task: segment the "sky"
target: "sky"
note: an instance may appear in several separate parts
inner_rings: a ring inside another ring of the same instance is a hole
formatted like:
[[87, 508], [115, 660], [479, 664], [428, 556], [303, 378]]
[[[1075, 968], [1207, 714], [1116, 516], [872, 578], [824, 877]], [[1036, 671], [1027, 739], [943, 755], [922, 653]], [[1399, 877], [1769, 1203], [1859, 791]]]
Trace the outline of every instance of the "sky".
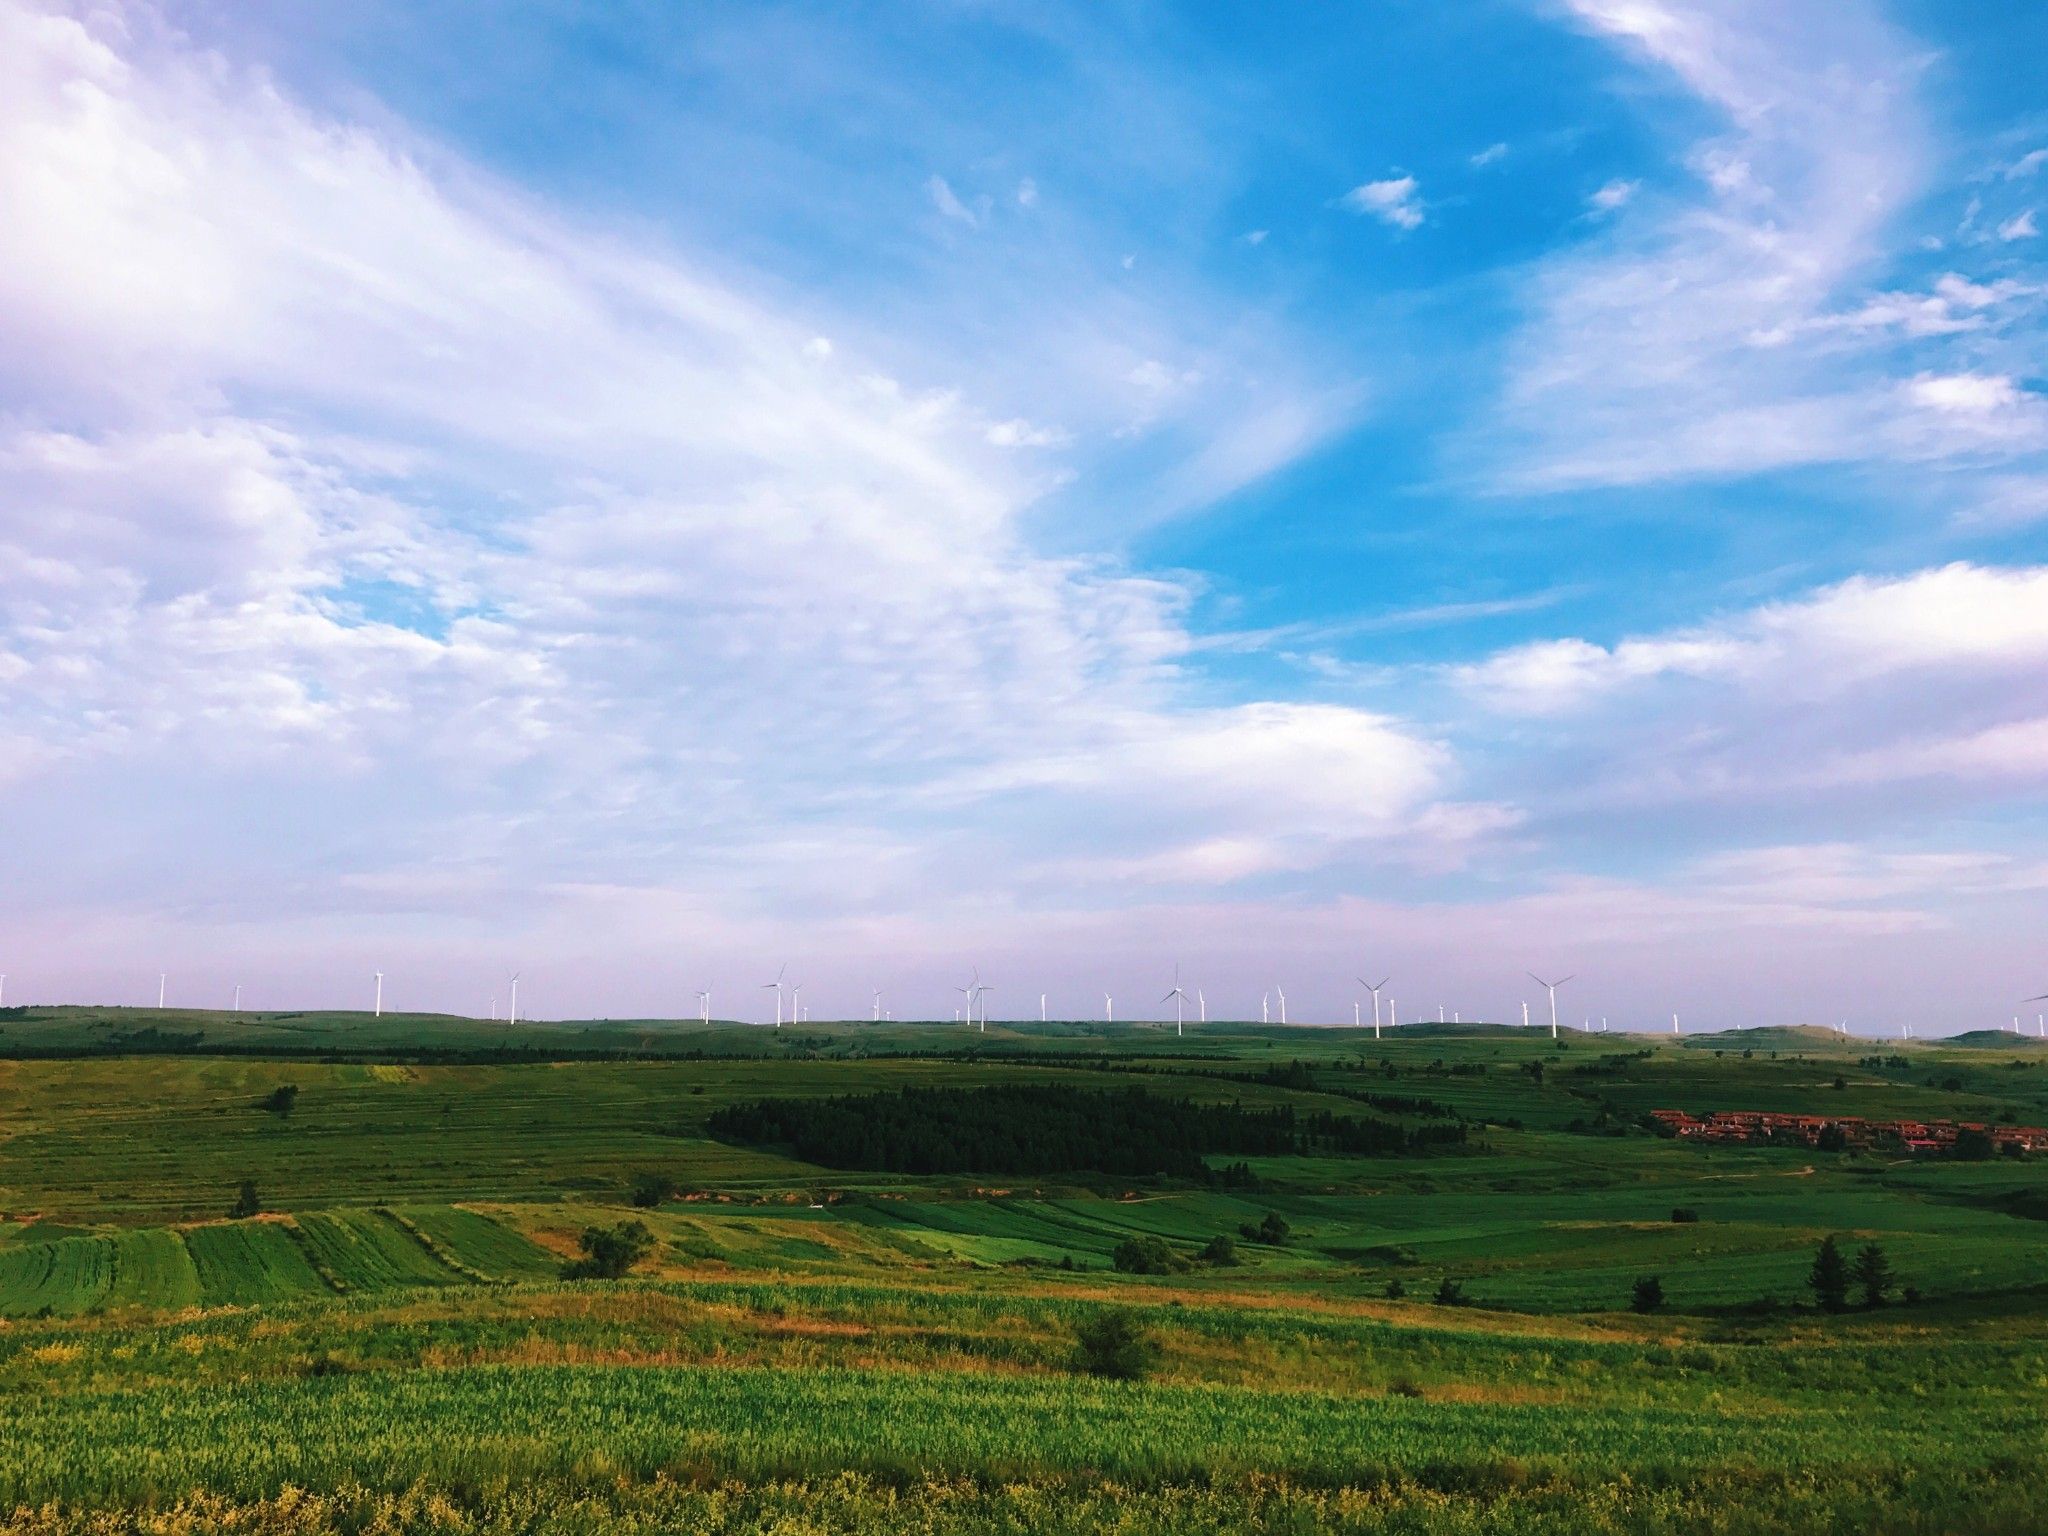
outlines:
[[996, 1017], [1158, 1017], [1176, 971], [1224, 1019], [1285, 988], [1293, 1022], [1344, 1022], [1381, 974], [1403, 1017], [1514, 1018], [1559, 973], [1561, 1013], [1623, 1028], [1847, 1021], [1866, 1033], [2003, 1026], [2048, 978], [2048, 80], [2048, 9], [1983, 0], [1402, 0], [1362, 7], [1023, 0], [401, 3], [397, 0], [0, 1], [0, 961], [9, 1001], [174, 1005], [367, 1006], [376, 969], [391, 1007], [483, 1013], [520, 971], [522, 1012], [568, 1016], [766, 1015], [782, 965], [815, 1017], [949, 1017], [977, 967]]

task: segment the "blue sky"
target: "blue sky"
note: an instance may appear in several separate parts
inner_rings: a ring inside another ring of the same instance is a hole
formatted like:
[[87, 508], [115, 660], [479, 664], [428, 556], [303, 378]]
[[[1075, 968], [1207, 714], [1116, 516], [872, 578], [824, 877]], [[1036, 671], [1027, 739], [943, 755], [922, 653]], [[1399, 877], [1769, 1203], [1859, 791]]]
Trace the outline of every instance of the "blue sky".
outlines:
[[822, 1012], [942, 1013], [968, 967], [1000, 978], [997, 1008], [1142, 1012], [1178, 959], [1226, 1014], [1285, 984], [1298, 1018], [1349, 1018], [1357, 970], [1394, 971], [1403, 1007], [1513, 1017], [1532, 969], [1579, 970], [1580, 1008], [1623, 1021], [1995, 1024], [2048, 981], [2039, 949], [2048, 748], [2048, 104], [2038, 78], [2048, 14], [2013, 6], [1555, 0], [1356, 8], [967, 3], [776, 5], [0, 4], [0, 565], [0, 833], [19, 878], [0, 897], [9, 998], [142, 1000], [165, 969], [185, 1002], [345, 1002], [379, 968], [395, 1003], [476, 1012], [512, 969], [544, 1013], [681, 1012], [707, 983], [745, 1017], [784, 960]]

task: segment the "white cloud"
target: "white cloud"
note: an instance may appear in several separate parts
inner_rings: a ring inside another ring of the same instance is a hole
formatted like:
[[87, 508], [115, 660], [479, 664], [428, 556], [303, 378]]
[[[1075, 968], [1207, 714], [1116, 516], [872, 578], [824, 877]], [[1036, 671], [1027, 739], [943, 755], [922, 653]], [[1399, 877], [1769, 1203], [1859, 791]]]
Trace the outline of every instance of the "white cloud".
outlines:
[[[1944, 444], [1929, 422], [1915, 418], [1875, 358], [1861, 373], [1850, 365], [1840, 290], [1878, 254], [1894, 220], [1921, 191], [1932, 152], [1914, 93], [1922, 56], [1859, 0], [1789, 12], [1768, 0], [1573, 0], [1570, 9], [1585, 27], [1696, 95], [1723, 124], [1688, 156], [1708, 185], [1699, 204], [1662, 203], [1656, 216], [1616, 221], [1607, 237], [1544, 262], [1528, 293], [1534, 319], [1513, 342], [1500, 411], [1465, 446], [1470, 459], [1497, 489], [1523, 492], [1756, 472], [1784, 466], [1900, 453], [1938, 458]], [[1975, 453], [1982, 444], [1965, 436], [1956, 449]]]
[[1671, 632], [1632, 637], [1607, 645], [1565, 638], [1515, 647], [1455, 674], [1456, 683], [1496, 718], [1546, 719], [1560, 744], [1553, 768], [1524, 759], [1525, 789], [1551, 815], [1618, 816], [1651, 807], [1722, 806], [1756, 826], [1771, 806], [1818, 803], [1837, 816], [1861, 798], [1911, 792], [1914, 812], [2048, 784], [2048, 720], [2033, 684], [2048, 668], [2048, 567], [1997, 568], [1958, 563], [1896, 578], [1855, 578], [1804, 596]]
[[[516, 859], [522, 887], [722, 890], [734, 906], [890, 914], [974, 884], [950, 852], [964, 838], [1020, 874], [1075, 854], [952, 789], [1030, 744], [1092, 729], [1166, 749], [1187, 726], [1237, 762], [1184, 756], [1123, 858], [1166, 857], [1203, 833], [1192, 819], [1228, 804], [1240, 839], [1311, 861], [1337, 846], [1325, 791], [1276, 793], [1264, 817], [1245, 777], [1266, 734], [1371, 764], [1408, 819], [1355, 811], [1342, 837], [1416, 837], [1444, 750], [1379, 716], [1220, 717], [1183, 697], [1187, 589], [1092, 559], [1034, 553], [1021, 519], [1061, 470], [1037, 466], [1083, 428], [1045, 426], [953, 382], [954, 342], [890, 349], [914, 383], [883, 373], [847, 316], [788, 313], [681, 257], [570, 223], [436, 153], [306, 111], [275, 86], [167, 36], [0, 8], [0, 386], [47, 411], [0, 424], [0, 646], [12, 791], [31, 819], [96, 825], [87, 806], [179, 795], [178, 826], [208, 852], [199, 884], [180, 884], [199, 852], [166, 840], [166, 870], [123, 868], [122, 889], [245, 912], [283, 899], [342, 905], [375, 885], [389, 849], [419, 848], [465, 889], [500, 890]], [[1197, 346], [1125, 305], [1110, 327], [1076, 304], [1104, 405], [1071, 391], [1079, 417], [1128, 423], [1135, 394], [1151, 422], [1210, 442], [1222, 460], [1190, 454], [1182, 494], [1257, 472], [1328, 426], [1323, 394], [1292, 410], [1283, 378], [1232, 395], [1241, 356]], [[274, 848], [219, 837], [256, 802], [323, 806], [292, 846], [320, 878], [287, 893]], [[1047, 815], [1091, 848], [1114, 788], [1077, 773]], [[986, 219], [935, 176], [926, 188], [944, 218]], [[1200, 420], [1228, 403], [1246, 407], [1214, 434]]]
[[1483, 168], [1493, 164], [1506, 157], [1510, 148], [1506, 142], [1496, 142], [1469, 157], [1469, 164], [1474, 168]]
[[1997, 233], [2000, 241], [2009, 242], [2035, 238], [2039, 234], [2034, 210], [2029, 209], [1999, 224]]
[[1033, 178], [1025, 177], [1017, 185], [1015, 195], [1018, 205], [1027, 209], [1036, 207], [1040, 197], [1039, 188]]
[[1589, 196], [1587, 200], [1589, 209], [1596, 213], [1607, 213], [1617, 211], [1629, 203], [1639, 189], [1640, 181], [1620, 179], [1614, 179], [1605, 183]]
[[2009, 376], [1964, 373], [1948, 375], [1923, 374], [1911, 382], [1910, 391], [1915, 401], [1939, 411], [1978, 414], [2003, 410], [2020, 403], [2021, 392]]
[[925, 183], [926, 190], [934, 206], [944, 218], [978, 229], [985, 220], [987, 209], [979, 199], [976, 207], [971, 208], [961, 200], [944, 177], [934, 174]]
[[1269, 231], [1262, 229], [1255, 229], [1245, 232], [1242, 238], [1246, 244], [1256, 247], [1261, 245], [1269, 238]]
[[1419, 188], [1414, 176], [1403, 175], [1362, 184], [1354, 188], [1340, 200], [1343, 206], [1354, 212], [1371, 215], [1396, 228], [1412, 230], [1424, 223], [1424, 213], [1419, 198]]
[[2005, 177], [2009, 180], [2030, 176], [2048, 164], [2048, 148], [2031, 150], [2005, 169]]

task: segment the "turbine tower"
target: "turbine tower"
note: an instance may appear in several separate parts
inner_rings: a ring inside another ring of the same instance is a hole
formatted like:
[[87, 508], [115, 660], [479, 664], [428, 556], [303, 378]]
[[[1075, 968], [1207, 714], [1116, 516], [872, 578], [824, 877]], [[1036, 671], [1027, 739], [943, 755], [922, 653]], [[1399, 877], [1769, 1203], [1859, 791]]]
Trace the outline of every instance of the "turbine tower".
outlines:
[[1359, 985], [1371, 993], [1375, 1011], [1375, 1040], [1383, 1038], [1381, 1031], [1381, 1019], [1380, 996], [1382, 990], [1390, 980], [1390, 976], [1385, 978], [1378, 984], [1366, 982], [1362, 977], [1357, 978]]
[[709, 989], [698, 989], [695, 994], [700, 1004], [700, 1021], [708, 1025], [710, 1018], [710, 1003], [711, 993]]
[[1206, 1025], [1206, 1000], [1202, 989], [1198, 987], [1196, 995], [1198, 1003], [1198, 1018], [1202, 1024]]
[[1284, 1026], [1288, 1023], [1286, 998], [1284, 990], [1276, 982], [1275, 989], [1279, 1004], [1279, 1023]]
[[[987, 1021], [986, 1008], [986, 996], [994, 990], [992, 986], [977, 983], [977, 995], [980, 1000], [980, 1016], [979, 1031], [985, 1034]], [[969, 1012], [971, 1022], [973, 1015], [973, 999], [970, 999]]]
[[0, 973], [0, 1006], [4, 1006], [4, 989], [6, 978], [6, 973]]
[[385, 973], [379, 971], [374, 973], [375, 990], [373, 1005], [373, 1017], [381, 1017], [381, 1003], [382, 985]]
[[1176, 1005], [1176, 1034], [1179, 1038], [1184, 1035], [1184, 1004], [1187, 997], [1179, 982], [1180, 972], [1178, 963], [1175, 964], [1175, 983], [1171, 991], [1162, 998], [1161, 1002], [1172, 1000]]
[[981, 989], [977, 966], [973, 971], [969, 985], [954, 988], [964, 997], [964, 1018], [971, 1028], [975, 1022], [975, 1005]]
[[508, 1019], [508, 1026], [516, 1026], [517, 1020], [517, 990], [519, 979], [519, 973], [514, 973], [510, 978], [510, 997]]
[[1041, 993], [1040, 998], [1040, 1017], [1041, 1023], [1047, 1022], [1046, 998], [1046, 994]]
[[[238, 982], [234, 989], [234, 993], [232, 1011], [238, 1013], [240, 1009], [242, 986]], [[0, 987], [4, 987], [4, 976], [0, 976]]]
[[1555, 992], [1558, 987], [1573, 979], [1575, 976], [1569, 975], [1554, 982], [1548, 982], [1532, 973], [1527, 973], [1541, 985], [1546, 988], [1549, 996], [1550, 1020], [1550, 1031], [1553, 1039], [1558, 1038], [1558, 1024]]
[[761, 989], [775, 991], [775, 1027], [779, 1029], [782, 1024], [782, 996], [783, 978], [787, 968], [785, 963], [778, 968], [777, 977], [770, 983], [761, 984]]
[[161, 1011], [165, 1006], [167, 979], [166, 973], [160, 973], [159, 998], [158, 1007]]
[[880, 1022], [882, 1009], [882, 989], [874, 989], [872, 996], [872, 1005], [871, 1022]]
[[1261, 1012], [1261, 1019], [1262, 1025], [1270, 1022], [1269, 1012], [1270, 992], [1262, 993]]
[[[792, 986], [790, 1004], [790, 1023], [793, 1025], [799, 1021], [800, 996], [803, 984], [798, 982]], [[778, 1005], [781, 996], [778, 992]]]
[[1105, 1003], [1105, 1014], [1106, 1022], [1113, 1025], [1114, 1020], [1113, 1007], [1113, 998], [1106, 991], [1104, 995]]

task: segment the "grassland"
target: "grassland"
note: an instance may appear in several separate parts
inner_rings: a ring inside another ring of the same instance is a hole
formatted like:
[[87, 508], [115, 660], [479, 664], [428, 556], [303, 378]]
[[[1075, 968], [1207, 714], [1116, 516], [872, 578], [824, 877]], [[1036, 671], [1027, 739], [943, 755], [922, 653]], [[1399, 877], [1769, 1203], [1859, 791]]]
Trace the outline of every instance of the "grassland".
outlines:
[[[1665, 1105], [2048, 1122], [2048, 1050], [1855, 1043], [1805, 1032], [1679, 1044], [1482, 1030], [1371, 1033], [1218, 1028], [1186, 1037], [1084, 1026], [970, 1035], [937, 1027], [542, 1026], [482, 1051], [465, 1022], [403, 1040], [346, 1015], [252, 1022], [225, 1056], [180, 1043], [228, 1018], [7, 1010], [1, 1030], [0, 1192], [0, 1530], [1419, 1531], [2036, 1531], [2048, 1527], [2041, 1396], [2048, 1387], [2048, 1185], [2041, 1162], [1942, 1163], [1796, 1149], [1702, 1147], [1655, 1138], [1636, 1117]], [[843, 1173], [705, 1135], [713, 1109], [753, 1099], [994, 1081], [1129, 1087], [1210, 1101], [1384, 1116], [1369, 1100], [1427, 1099], [1464, 1119], [1467, 1145], [1422, 1156], [1256, 1159], [1257, 1184]], [[1915, 1303], [1835, 1316], [1814, 1311], [1805, 1281], [1814, 1246], [1825, 1234], [1883, 1245]], [[1074, 1371], [1075, 1328], [1104, 1309], [1134, 1309], [1159, 1348], [1149, 1380], [1105, 1382]], [[565, 1283], [556, 1272], [585, 1226], [645, 1219], [656, 1251], [628, 1281]], [[1144, 1277], [1111, 1267], [1119, 1243], [1154, 1236], [1183, 1256], [1272, 1215], [1291, 1229], [1283, 1244], [1239, 1240], [1239, 1265]], [[657, 1172], [679, 1191], [656, 1209], [627, 1205], [630, 1182]], [[1635, 1278], [1657, 1274], [1669, 1300], [1650, 1317], [1626, 1310]], [[243, 1180], [261, 1192], [261, 1217], [225, 1216]], [[1442, 1280], [1459, 1281], [1473, 1306], [1431, 1304]], [[289, 1115], [260, 1107], [283, 1084], [299, 1089]]]

